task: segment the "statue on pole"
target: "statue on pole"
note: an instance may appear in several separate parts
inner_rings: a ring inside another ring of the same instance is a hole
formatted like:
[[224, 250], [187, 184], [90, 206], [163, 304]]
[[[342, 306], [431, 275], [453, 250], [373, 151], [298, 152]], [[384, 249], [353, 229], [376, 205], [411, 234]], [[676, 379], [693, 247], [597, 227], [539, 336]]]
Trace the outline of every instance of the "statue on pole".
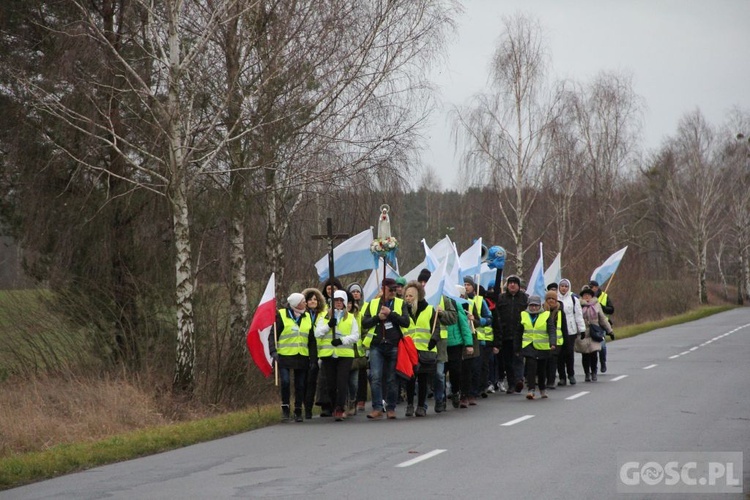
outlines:
[[384, 203], [380, 208], [380, 213], [377, 228], [377, 236], [370, 245], [370, 250], [375, 260], [375, 267], [378, 268], [378, 260], [382, 258], [383, 264], [383, 280], [386, 276], [386, 262], [395, 263], [395, 256], [398, 246], [398, 241], [391, 233], [390, 214], [389, 216], [390, 206]]

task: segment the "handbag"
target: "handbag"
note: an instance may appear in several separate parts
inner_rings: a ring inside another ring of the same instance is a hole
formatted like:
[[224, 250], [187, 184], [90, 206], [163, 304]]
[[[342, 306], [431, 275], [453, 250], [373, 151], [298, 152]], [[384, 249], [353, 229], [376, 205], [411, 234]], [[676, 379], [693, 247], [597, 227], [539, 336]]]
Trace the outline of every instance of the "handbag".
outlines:
[[600, 325], [591, 323], [589, 326], [589, 333], [592, 340], [596, 342], [600, 342], [604, 341], [604, 336], [606, 332]]
[[419, 350], [418, 353], [419, 365], [426, 366], [436, 364], [437, 360], [437, 353], [432, 351], [423, 351]]

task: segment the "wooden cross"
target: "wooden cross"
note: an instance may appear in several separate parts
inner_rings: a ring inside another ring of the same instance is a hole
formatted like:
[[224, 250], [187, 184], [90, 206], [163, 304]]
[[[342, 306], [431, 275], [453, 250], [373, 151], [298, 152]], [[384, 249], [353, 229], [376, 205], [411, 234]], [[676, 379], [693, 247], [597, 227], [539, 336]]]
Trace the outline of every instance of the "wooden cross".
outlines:
[[341, 233], [339, 234], [334, 234], [332, 227], [332, 218], [328, 217], [326, 221], [327, 223], [327, 229], [326, 234], [318, 235], [312, 235], [312, 239], [316, 240], [319, 239], [327, 239], [328, 247], [329, 276], [331, 284], [334, 277], [334, 263], [333, 244], [335, 240], [346, 239], [350, 235]]

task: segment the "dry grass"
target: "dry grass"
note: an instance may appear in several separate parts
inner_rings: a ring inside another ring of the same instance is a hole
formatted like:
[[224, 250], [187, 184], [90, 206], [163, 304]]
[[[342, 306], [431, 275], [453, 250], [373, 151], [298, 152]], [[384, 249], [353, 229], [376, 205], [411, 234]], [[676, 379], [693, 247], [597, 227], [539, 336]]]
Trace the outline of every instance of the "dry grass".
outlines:
[[59, 444], [92, 441], [137, 429], [171, 423], [154, 397], [130, 382], [108, 378], [97, 380], [88, 379], [40, 377], [32, 380], [7, 380], [0, 387], [0, 457], [21, 453], [44, 450]]

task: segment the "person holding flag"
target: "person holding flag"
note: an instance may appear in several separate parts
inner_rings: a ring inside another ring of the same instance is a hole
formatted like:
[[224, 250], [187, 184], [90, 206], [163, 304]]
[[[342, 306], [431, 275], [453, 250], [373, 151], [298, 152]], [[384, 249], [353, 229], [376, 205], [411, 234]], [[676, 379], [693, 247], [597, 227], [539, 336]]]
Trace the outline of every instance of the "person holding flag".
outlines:
[[348, 297], [346, 291], [336, 290], [333, 296], [333, 307], [322, 320], [318, 320], [314, 333], [318, 342], [318, 356], [322, 361], [322, 367], [327, 381], [328, 397], [334, 408], [333, 415], [336, 421], [342, 421], [345, 417], [345, 408], [347, 400], [350, 371], [355, 354], [356, 344], [359, 339], [359, 325], [356, 317], [347, 310]]
[[278, 363], [280, 380], [282, 407], [282, 421], [290, 421], [290, 395], [291, 373], [293, 370], [295, 395], [294, 406], [295, 422], [302, 422], [302, 408], [305, 397], [307, 374], [310, 364], [308, 341], [313, 332], [313, 325], [307, 310], [305, 296], [301, 293], [292, 293], [287, 299], [287, 306], [278, 310], [276, 314], [275, 331], [270, 332], [268, 340], [270, 355]]
[[[608, 320], [611, 327], [612, 323], [611, 316], [614, 312], [614, 306], [607, 292], [607, 290], [611, 284], [614, 276], [629, 246], [625, 246], [607, 258], [604, 263], [595, 269], [590, 278], [589, 285]], [[607, 354], [606, 341], [602, 341], [599, 357], [601, 364], [601, 373], [607, 372]], [[607, 287], [604, 291], [600, 290], [600, 286], [608, 282]], [[614, 333], [609, 335], [612, 341], [614, 339]]]

